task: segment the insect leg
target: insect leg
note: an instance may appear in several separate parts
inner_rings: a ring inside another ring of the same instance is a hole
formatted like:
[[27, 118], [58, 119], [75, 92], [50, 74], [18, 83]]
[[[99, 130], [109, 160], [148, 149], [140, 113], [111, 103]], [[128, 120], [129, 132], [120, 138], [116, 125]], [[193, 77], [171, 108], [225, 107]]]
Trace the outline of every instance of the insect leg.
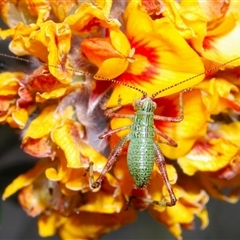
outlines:
[[161, 131], [155, 128], [154, 131], [168, 141], [159, 141], [157, 142], [163, 143], [169, 145], [173, 147], [177, 147], [178, 146], [177, 143], [164, 133]]
[[179, 93], [179, 108], [180, 116], [178, 117], [171, 117], [156, 115], [154, 115], [154, 120], [157, 120], [169, 122], [181, 122], [183, 120], [184, 116], [183, 104], [183, 100], [182, 95], [183, 97], [183, 92], [190, 91], [188, 90], [189, 89], [185, 90]]
[[112, 130], [111, 130], [107, 132], [106, 132], [98, 137], [100, 139], [106, 138], [107, 137], [113, 134], [123, 130], [124, 130], [128, 129], [132, 126], [130, 125], [122, 127]]
[[122, 100], [119, 95], [118, 103], [119, 104], [115, 107], [105, 110], [104, 114], [106, 114], [104, 115], [110, 118], [114, 117], [117, 118], [129, 118], [133, 119], [134, 117], [134, 115], [126, 114], [122, 114], [114, 113], [121, 108], [122, 108], [121, 101]]
[[[165, 206], [173, 206], [176, 204], [177, 200], [173, 191], [170, 184], [167, 173], [166, 169], [166, 165], [165, 160], [160, 149], [156, 143], [154, 143], [154, 146], [156, 157], [155, 161], [161, 173], [163, 180], [163, 181], [166, 186], [170, 196], [170, 202], [165, 202]], [[162, 205], [162, 202], [154, 201], [153, 200], [153, 204], [160, 205]]]
[[116, 160], [118, 156], [121, 152], [124, 146], [129, 139], [129, 135], [127, 135], [119, 140], [119, 141], [113, 149], [108, 158], [108, 160], [106, 164], [98, 177], [96, 181], [94, 181], [93, 174], [93, 164], [91, 161], [90, 166], [90, 183], [92, 188], [98, 188], [100, 185], [105, 176], [105, 175], [110, 169]]

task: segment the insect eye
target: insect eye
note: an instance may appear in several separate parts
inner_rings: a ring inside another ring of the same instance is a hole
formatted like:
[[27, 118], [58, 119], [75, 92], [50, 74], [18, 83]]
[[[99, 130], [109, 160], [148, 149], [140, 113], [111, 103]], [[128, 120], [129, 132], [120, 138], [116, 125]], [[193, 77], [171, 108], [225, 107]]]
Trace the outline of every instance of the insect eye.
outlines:
[[138, 106], [141, 106], [142, 102], [141, 98], [140, 100], [139, 98], [136, 102], [137, 107]]

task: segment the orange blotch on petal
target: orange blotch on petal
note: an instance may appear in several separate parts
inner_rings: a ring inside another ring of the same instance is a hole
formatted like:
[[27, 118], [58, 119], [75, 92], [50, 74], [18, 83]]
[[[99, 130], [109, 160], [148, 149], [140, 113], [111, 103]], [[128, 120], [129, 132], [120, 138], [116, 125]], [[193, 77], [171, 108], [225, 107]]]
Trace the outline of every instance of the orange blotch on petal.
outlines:
[[42, 92], [46, 92], [56, 89], [54, 88], [58, 88], [63, 85], [52, 75], [50, 73], [45, 66], [44, 66], [37, 69], [29, 76], [28, 81], [28, 85], [33, 89], [36, 91]]
[[81, 48], [83, 52], [88, 58], [89, 60], [97, 66], [100, 67], [103, 61], [104, 61], [109, 58], [121, 58], [123, 57], [112, 45], [109, 38], [89, 38], [91, 39], [86, 39], [82, 41], [81, 46]]
[[53, 160], [55, 158], [56, 152], [56, 147], [51, 145], [49, 139], [49, 137], [45, 136], [44, 137], [38, 138], [37, 139], [29, 138], [25, 141], [22, 144], [21, 148], [27, 153], [32, 156], [40, 158], [45, 157], [49, 157]]

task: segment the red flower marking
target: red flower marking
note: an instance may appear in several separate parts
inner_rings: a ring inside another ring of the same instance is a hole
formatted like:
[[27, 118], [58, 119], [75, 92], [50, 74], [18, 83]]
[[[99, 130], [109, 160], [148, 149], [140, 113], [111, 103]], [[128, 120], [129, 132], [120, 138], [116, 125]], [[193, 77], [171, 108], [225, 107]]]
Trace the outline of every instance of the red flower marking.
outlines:
[[213, 47], [211, 43], [213, 42], [213, 38], [211, 37], [205, 37], [203, 42], [203, 46], [204, 50], [207, 50], [212, 48]]

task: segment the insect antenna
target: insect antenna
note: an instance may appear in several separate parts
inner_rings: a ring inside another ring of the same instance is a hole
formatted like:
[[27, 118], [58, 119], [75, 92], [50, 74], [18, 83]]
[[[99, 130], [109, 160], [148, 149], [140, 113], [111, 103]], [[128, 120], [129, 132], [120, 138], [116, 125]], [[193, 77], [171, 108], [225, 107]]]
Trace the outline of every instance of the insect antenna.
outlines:
[[112, 79], [104, 77], [99, 75], [86, 72], [79, 70], [68, 68], [63, 67], [61, 66], [57, 66], [46, 63], [41, 62], [36, 60], [31, 60], [23, 58], [16, 56], [0, 53], [0, 57], [1, 56], [9, 58], [26, 62], [30, 64], [30, 63], [35, 64], [39, 64], [44, 66], [51, 67], [58, 69], [62, 69], [63, 70], [81, 74], [87, 76], [92, 76], [102, 80], [109, 81], [128, 87], [137, 91], [143, 94], [143, 97], [146, 97], [148, 93], [132, 85], [126, 84], [128, 83], [121, 82], [115, 79]]
[[238, 57], [222, 64], [212, 68], [202, 73], [198, 74], [194, 76], [179, 82], [168, 87], [162, 89], [158, 91], [153, 94], [152, 94], [151, 98], [153, 98], [153, 99], [159, 94], [165, 91], [180, 85], [193, 79], [202, 75], [207, 74], [224, 66], [230, 63], [239, 59], [240, 59], [240, 57]]

